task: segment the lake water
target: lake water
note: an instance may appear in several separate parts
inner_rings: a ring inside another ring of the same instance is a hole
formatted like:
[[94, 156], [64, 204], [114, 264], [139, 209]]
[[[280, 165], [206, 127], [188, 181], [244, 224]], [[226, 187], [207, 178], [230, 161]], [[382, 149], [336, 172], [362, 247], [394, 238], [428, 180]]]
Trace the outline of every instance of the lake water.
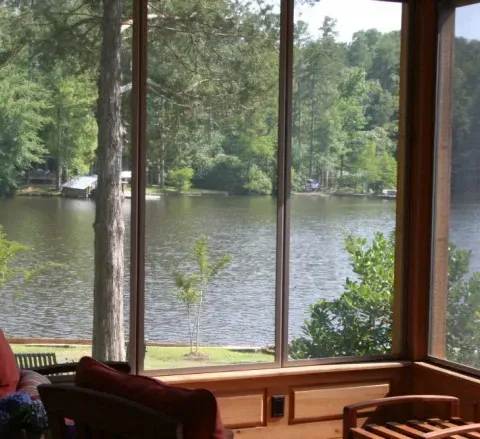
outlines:
[[[209, 287], [201, 323], [201, 343], [212, 345], [266, 345], [274, 342], [276, 202], [273, 197], [212, 197], [164, 197], [146, 202], [146, 338], [151, 341], [179, 343], [188, 342], [188, 331], [184, 311], [173, 296], [172, 270], [176, 261], [184, 259], [198, 236], [203, 233], [210, 237], [210, 252], [213, 259], [227, 252], [234, 261]], [[3, 290], [0, 295], [0, 326], [10, 335], [31, 337], [90, 338], [92, 325], [93, 233], [94, 205], [93, 201], [56, 198], [17, 197], [12, 199], [0, 199], [0, 222], [9, 238], [33, 247], [33, 251], [23, 255], [18, 263], [30, 267], [46, 261], [57, 261], [65, 264], [65, 268], [48, 272], [36, 279], [32, 285], [21, 291]], [[323, 297], [330, 298], [338, 296], [346, 277], [352, 275], [344, 245], [344, 235], [351, 232], [370, 239], [377, 230], [388, 234], [395, 226], [395, 202], [383, 200], [310, 196], [293, 196], [292, 201], [291, 259], [289, 333], [297, 336], [310, 304]], [[473, 250], [471, 270], [480, 270], [480, 252], [476, 251], [480, 243], [480, 204], [459, 204], [452, 207], [452, 240], [459, 247]], [[125, 200], [126, 236], [126, 263], [129, 253], [130, 200]], [[125, 306], [128, 314], [129, 276], [125, 275]]]

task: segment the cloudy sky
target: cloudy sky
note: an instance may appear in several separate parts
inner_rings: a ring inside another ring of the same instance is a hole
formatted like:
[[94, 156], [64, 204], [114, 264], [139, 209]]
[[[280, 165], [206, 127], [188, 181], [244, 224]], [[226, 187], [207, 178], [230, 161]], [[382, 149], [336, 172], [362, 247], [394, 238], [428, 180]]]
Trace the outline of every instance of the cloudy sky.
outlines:
[[[374, 1], [370, 0], [322, 0], [312, 7], [306, 6], [296, 7], [296, 20], [300, 19], [308, 23], [313, 34], [321, 25], [325, 16], [329, 16], [337, 19], [337, 30], [339, 34], [339, 39], [343, 41], [350, 41], [356, 31], [364, 29], [375, 28], [383, 32], [401, 29], [401, 5], [396, 3]], [[456, 35], [471, 39], [480, 39], [480, 4], [457, 9], [456, 22]]]

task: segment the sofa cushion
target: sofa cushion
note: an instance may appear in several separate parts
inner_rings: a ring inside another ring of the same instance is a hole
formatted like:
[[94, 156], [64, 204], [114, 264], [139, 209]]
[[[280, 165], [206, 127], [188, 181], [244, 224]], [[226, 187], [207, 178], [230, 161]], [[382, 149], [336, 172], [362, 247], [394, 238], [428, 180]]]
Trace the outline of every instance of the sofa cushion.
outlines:
[[17, 387], [17, 391], [25, 393], [29, 395], [33, 399], [39, 398], [39, 393], [37, 387], [42, 384], [50, 384], [51, 382], [47, 377], [36, 372], [32, 370], [20, 370], [20, 379]]
[[12, 350], [3, 333], [0, 329], [0, 398], [16, 391], [20, 376], [20, 371], [17, 365], [15, 357]]
[[182, 424], [185, 439], [224, 439], [224, 431], [215, 397], [210, 391], [203, 389], [187, 389], [170, 386], [158, 380], [146, 376], [130, 375], [119, 372], [89, 357], [83, 357], [77, 366], [75, 382], [77, 386], [112, 394], [135, 402], [144, 405], [164, 414]]

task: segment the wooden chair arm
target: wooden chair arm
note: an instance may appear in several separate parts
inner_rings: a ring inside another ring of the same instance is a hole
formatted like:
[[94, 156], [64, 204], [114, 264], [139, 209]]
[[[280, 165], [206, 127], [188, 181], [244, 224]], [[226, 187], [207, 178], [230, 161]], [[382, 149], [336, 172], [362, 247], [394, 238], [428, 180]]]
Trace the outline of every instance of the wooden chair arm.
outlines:
[[458, 417], [460, 414], [460, 408], [459, 399], [455, 397], [442, 395], [409, 395], [405, 396], [399, 396], [382, 398], [363, 402], [349, 405], [344, 407], [343, 428], [343, 439], [349, 439], [349, 432], [351, 428], [356, 428], [357, 426], [358, 411], [366, 409], [399, 404], [418, 402], [436, 403], [441, 402], [449, 403], [450, 409], [450, 417]]
[[425, 433], [424, 438], [427, 439], [440, 439], [445, 437], [449, 437], [453, 435], [459, 435], [470, 432], [480, 430], [480, 422], [475, 424], [471, 424], [458, 426], [440, 430], [431, 432], [429, 433]]
[[[75, 372], [78, 363], [62, 363], [56, 365], [44, 366], [33, 369], [34, 371], [43, 375], [49, 375], [69, 373]], [[130, 373], [131, 369], [129, 364], [126, 362], [120, 362], [108, 361], [102, 363], [118, 371], [125, 373]]]

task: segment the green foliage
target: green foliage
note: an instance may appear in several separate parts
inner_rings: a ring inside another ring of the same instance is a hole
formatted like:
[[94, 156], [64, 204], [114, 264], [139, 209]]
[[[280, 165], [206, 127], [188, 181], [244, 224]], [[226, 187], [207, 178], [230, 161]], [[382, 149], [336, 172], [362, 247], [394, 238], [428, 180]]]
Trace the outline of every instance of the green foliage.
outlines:
[[20, 274], [25, 274], [25, 270], [12, 267], [12, 262], [19, 253], [30, 250], [30, 248], [15, 241], [8, 240], [2, 226], [0, 224], [0, 288], [6, 286], [8, 282]]
[[230, 194], [245, 194], [245, 185], [248, 184], [248, 169], [246, 164], [242, 162], [242, 160], [235, 156], [219, 155], [205, 168], [202, 176], [197, 179], [197, 184], [200, 188], [225, 191]]
[[480, 353], [479, 349], [480, 343], [480, 272], [474, 272], [471, 277], [467, 278], [471, 255], [471, 251], [456, 249], [455, 245], [450, 244], [449, 255], [448, 295], [447, 310], [447, 342], [446, 357], [450, 360], [471, 366], [480, 369]]
[[9, 195], [15, 191], [21, 172], [32, 164], [42, 162], [41, 156], [44, 152], [44, 144], [40, 136], [40, 132], [48, 120], [45, 116], [48, 106], [48, 94], [37, 84], [31, 81], [28, 77], [27, 71], [14, 65], [10, 65], [0, 68], [0, 195], [4, 194]]
[[195, 353], [198, 354], [199, 342], [200, 322], [203, 302], [207, 293], [208, 284], [215, 278], [222, 273], [232, 260], [228, 254], [224, 254], [216, 261], [210, 262], [208, 243], [208, 236], [202, 235], [196, 239], [192, 250], [184, 264], [182, 269], [178, 263], [173, 273], [176, 290], [173, 294], [179, 303], [185, 306], [186, 313], [189, 331], [190, 345], [190, 353], [193, 353], [195, 343]]
[[270, 178], [256, 165], [252, 165], [248, 173], [248, 183], [243, 187], [251, 193], [265, 195], [270, 195], [272, 192], [272, 182]]
[[307, 175], [300, 174], [293, 168], [291, 168], [291, 188], [293, 192], [304, 192], [306, 187], [306, 183], [308, 179]]
[[[290, 347], [291, 358], [321, 358], [341, 356], [358, 356], [388, 354], [392, 349], [392, 311], [394, 288], [394, 267], [395, 245], [393, 232], [388, 238], [377, 232], [369, 246], [365, 239], [348, 236], [346, 240], [346, 247], [357, 280], [346, 279], [343, 293], [337, 298], [332, 300], [322, 299], [310, 307], [310, 318], [306, 320], [302, 328], [303, 335], [292, 340]], [[464, 250], [458, 250], [450, 243], [449, 258], [446, 351], [447, 359], [480, 368], [480, 352], [478, 348], [480, 344], [480, 272], [476, 272], [468, 277], [471, 252]]]
[[[150, 22], [147, 166], [153, 183], [162, 187], [170, 170], [193, 168], [195, 186], [238, 194], [274, 192], [277, 161], [278, 63], [279, 12], [264, 1], [259, 8], [248, 2], [212, 0], [207, 9], [201, 0], [171, 1], [152, 0]], [[307, 178], [314, 178], [320, 182], [322, 190], [336, 191], [340, 185], [350, 193], [396, 187], [396, 146], [398, 142], [400, 54], [400, 31], [382, 33], [375, 29], [357, 31], [349, 43], [338, 40], [336, 21], [326, 16], [319, 33], [313, 36], [304, 22], [297, 22], [294, 45], [293, 118], [292, 122], [293, 168], [298, 178], [291, 181], [295, 190], [302, 190]], [[0, 99], [6, 108], [1, 107], [0, 193], [12, 193], [20, 173], [39, 162], [46, 153], [54, 157], [60, 170], [66, 174], [87, 172], [95, 164], [96, 135], [95, 106], [101, 42], [99, 38], [101, 5], [93, 2], [5, 0], [0, 11]], [[480, 42], [456, 37], [454, 125], [453, 143], [457, 152], [453, 157], [452, 186], [455, 194], [471, 192], [471, 178], [478, 178], [475, 166], [480, 156], [477, 146], [480, 129], [480, 91], [478, 86]], [[129, 132], [131, 125], [128, 102], [131, 88], [131, 26], [124, 24], [122, 113], [127, 163], [130, 157]], [[131, 7], [125, 6], [125, 24], [131, 17]]]
[[360, 158], [360, 164], [362, 171], [361, 180], [367, 189], [371, 189], [376, 192], [386, 188], [396, 188], [397, 170], [397, 162], [389, 153], [385, 152], [378, 154], [374, 141], [369, 141]]
[[193, 177], [194, 173], [194, 169], [187, 167], [182, 168], [178, 168], [170, 170], [168, 174], [168, 179], [171, 185], [176, 188], [179, 193], [183, 191], [187, 191], [191, 186], [191, 181]]
[[376, 233], [370, 247], [365, 239], [348, 236], [345, 241], [354, 273], [358, 276], [358, 280], [346, 279], [343, 293], [335, 300], [322, 299], [310, 307], [311, 317], [306, 320], [302, 328], [303, 336], [293, 339], [290, 345], [290, 355], [294, 358], [321, 358], [343, 356], [354, 356], [384, 354], [391, 351], [391, 337], [394, 261], [394, 236], [386, 237], [381, 233]]
[[95, 152], [97, 145], [97, 139], [98, 129], [94, 111], [97, 93], [94, 77], [90, 74], [65, 75], [58, 66], [48, 79], [54, 80], [54, 84], [49, 84], [49, 88], [52, 92], [51, 97], [51, 122], [47, 129], [46, 134], [47, 143], [50, 154], [57, 160], [58, 168], [66, 172], [66, 180], [70, 172], [81, 175], [88, 172], [95, 159]]
[[264, 171], [255, 163], [249, 164], [238, 157], [231, 155], [221, 155], [216, 158], [203, 169], [203, 175], [196, 177], [196, 186], [206, 189], [225, 191], [230, 194], [238, 194], [243, 195], [250, 194], [271, 195], [273, 188], [272, 177]]

